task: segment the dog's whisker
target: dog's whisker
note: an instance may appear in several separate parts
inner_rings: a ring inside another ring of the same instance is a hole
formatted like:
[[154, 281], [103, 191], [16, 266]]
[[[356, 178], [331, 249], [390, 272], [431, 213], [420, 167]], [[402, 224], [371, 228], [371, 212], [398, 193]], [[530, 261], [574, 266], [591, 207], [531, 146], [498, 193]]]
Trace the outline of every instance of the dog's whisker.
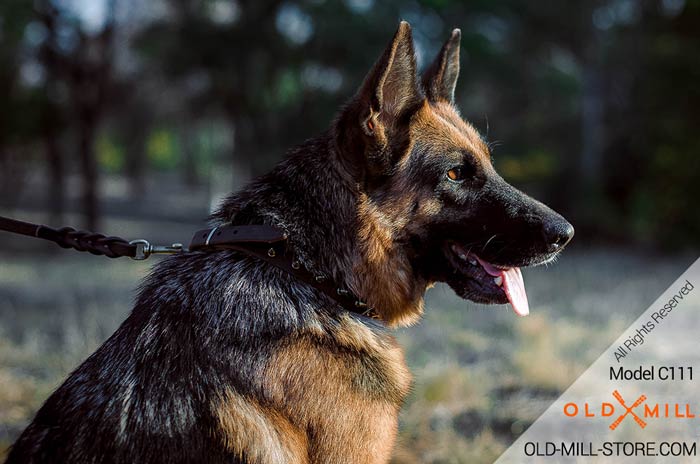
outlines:
[[484, 251], [491, 241], [496, 238], [499, 234], [494, 234], [486, 241], [482, 248], [482, 251]]

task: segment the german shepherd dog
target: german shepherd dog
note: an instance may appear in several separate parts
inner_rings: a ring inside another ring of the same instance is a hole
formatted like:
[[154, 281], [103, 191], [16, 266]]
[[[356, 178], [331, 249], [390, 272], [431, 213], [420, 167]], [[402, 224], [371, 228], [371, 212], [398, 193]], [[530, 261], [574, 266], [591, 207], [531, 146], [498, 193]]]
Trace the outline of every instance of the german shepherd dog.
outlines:
[[51, 395], [10, 450], [7, 463], [387, 463], [397, 431], [397, 416], [412, 381], [401, 350], [389, 329], [415, 323], [422, 314], [424, 293], [434, 282], [446, 282], [460, 297], [482, 303], [510, 303], [518, 315], [529, 311], [519, 268], [549, 262], [573, 236], [573, 227], [558, 214], [507, 184], [491, 166], [489, 147], [475, 129], [461, 118], [452, 100], [459, 70], [459, 29], [453, 32], [430, 67], [418, 79], [410, 26], [403, 21], [388, 47], [327, 132], [296, 147], [277, 167], [225, 201], [213, 218], [214, 224], [268, 224], [284, 230], [303, 264], [344, 284], [376, 309], [379, 320], [344, 310], [333, 299], [261, 260], [231, 250], [178, 254], [159, 263], [144, 283], [133, 310], [122, 326]]

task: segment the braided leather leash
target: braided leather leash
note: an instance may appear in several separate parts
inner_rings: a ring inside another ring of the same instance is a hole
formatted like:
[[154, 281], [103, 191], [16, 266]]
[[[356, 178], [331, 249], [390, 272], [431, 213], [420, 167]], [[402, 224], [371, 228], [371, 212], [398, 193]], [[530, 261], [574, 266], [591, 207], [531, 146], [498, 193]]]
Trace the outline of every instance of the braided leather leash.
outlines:
[[193, 236], [188, 249], [177, 243], [167, 246], [155, 246], [142, 239], [128, 241], [122, 238], [78, 230], [68, 227], [56, 229], [44, 225], [34, 224], [0, 216], [0, 230], [51, 241], [62, 247], [111, 258], [128, 257], [137, 260], [144, 260], [154, 254], [173, 254], [199, 251], [204, 252], [231, 249], [262, 260], [284, 271], [325, 294], [347, 310], [370, 318], [379, 319], [378, 314], [350, 290], [335, 283], [330, 277], [308, 269], [296, 258], [284, 232], [275, 227], [266, 225], [226, 225], [198, 231]]
[[56, 229], [43, 225], [33, 224], [0, 216], [0, 229], [17, 234], [44, 239], [54, 242], [63, 248], [72, 248], [78, 251], [88, 252], [95, 255], [102, 255], [110, 258], [125, 257], [136, 258], [136, 252], [137, 246], [119, 237], [106, 236], [102, 234], [76, 230], [70, 227]]

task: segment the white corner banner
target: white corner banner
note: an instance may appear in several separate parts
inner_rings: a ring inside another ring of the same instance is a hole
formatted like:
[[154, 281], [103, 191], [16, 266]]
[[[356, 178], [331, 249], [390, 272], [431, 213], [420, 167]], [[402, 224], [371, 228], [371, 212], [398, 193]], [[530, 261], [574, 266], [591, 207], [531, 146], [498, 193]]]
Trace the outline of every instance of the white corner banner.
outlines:
[[700, 463], [698, 444], [700, 437], [700, 259], [698, 259], [532, 424], [496, 462], [500, 464], [521, 463], [667, 463]]

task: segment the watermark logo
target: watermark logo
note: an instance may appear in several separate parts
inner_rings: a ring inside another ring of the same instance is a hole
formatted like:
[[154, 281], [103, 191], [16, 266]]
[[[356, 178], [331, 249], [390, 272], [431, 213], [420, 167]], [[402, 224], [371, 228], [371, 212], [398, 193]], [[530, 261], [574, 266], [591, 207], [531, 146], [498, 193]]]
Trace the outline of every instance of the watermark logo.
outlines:
[[646, 401], [647, 398], [646, 395], [640, 395], [634, 403], [629, 407], [625, 403], [623, 398], [617, 389], [613, 391], [613, 396], [622, 406], [626, 411], [616, 419], [609, 427], [611, 430], [615, 430], [624, 419], [629, 415], [631, 415], [637, 424], [643, 429], [647, 426], [647, 423], [638, 416], [634, 411], [635, 407], [636, 408]]
[[695, 419], [696, 415], [693, 411], [689, 403], [650, 403], [646, 394], [639, 395], [633, 403], [627, 403], [619, 391], [614, 389], [612, 396], [617, 401], [603, 401], [598, 405], [587, 402], [583, 403], [568, 402], [564, 404], [563, 411], [564, 415], [570, 418], [579, 417], [589, 419], [600, 417], [614, 419], [608, 426], [610, 430], [615, 430], [629, 417], [642, 429], [646, 428], [650, 419]]

